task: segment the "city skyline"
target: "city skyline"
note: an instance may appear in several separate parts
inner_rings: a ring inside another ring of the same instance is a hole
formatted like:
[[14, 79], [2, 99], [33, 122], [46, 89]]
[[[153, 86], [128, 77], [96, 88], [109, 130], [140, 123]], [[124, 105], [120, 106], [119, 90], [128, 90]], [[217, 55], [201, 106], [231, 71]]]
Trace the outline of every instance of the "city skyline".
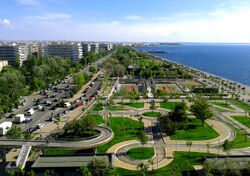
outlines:
[[80, 40], [103, 41], [109, 41], [168, 42], [198, 42], [249, 43], [250, 39], [248, 33], [250, 26], [247, 22], [250, 16], [250, 2], [242, 0], [238, 1], [230, 0], [223, 1], [215, 0], [204, 2], [194, 0], [186, 2], [181, 0], [173, 1], [154, 1], [150, 0], [146, 1], [139, 0], [118, 1], [111, 0], [105, 1], [96, 0], [95, 2], [84, 0], [79, 1], [57, 0], [12, 0], [8, 1], [0, 1], [0, 39], [5, 40]]

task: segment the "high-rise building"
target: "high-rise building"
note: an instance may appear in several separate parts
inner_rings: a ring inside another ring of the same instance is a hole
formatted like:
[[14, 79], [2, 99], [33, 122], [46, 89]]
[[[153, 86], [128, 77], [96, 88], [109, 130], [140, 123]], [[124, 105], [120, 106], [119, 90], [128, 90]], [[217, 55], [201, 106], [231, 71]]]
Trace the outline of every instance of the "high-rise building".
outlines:
[[82, 43], [82, 50], [84, 55], [88, 53], [88, 51], [89, 53], [91, 49], [90, 44], [86, 43]]
[[67, 58], [73, 59], [71, 60], [75, 61], [79, 61], [83, 56], [82, 45], [79, 43], [52, 43], [50, 44], [41, 44], [39, 49], [39, 53], [43, 56], [49, 56], [47, 55], [53, 56], [57, 56]]
[[0, 60], [0, 71], [1, 71], [3, 67], [8, 66], [8, 61], [6, 60]]
[[113, 49], [113, 44], [111, 43], [100, 43], [99, 45], [99, 49], [106, 50], [104, 51], [109, 51]]
[[90, 44], [90, 52], [98, 53], [99, 51], [99, 44], [97, 43], [92, 43], [94, 44]]
[[27, 59], [29, 52], [28, 45], [26, 44], [18, 44], [12, 43], [14, 44], [8, 44], [0, 45], [0, 59], [3, 60], [7, 60], [10, 65], [15, 66], [16, 64], [16, 59], [18, 56], [20, 63], [18, 64], [22, 65], [23, 61], [27, 60]]

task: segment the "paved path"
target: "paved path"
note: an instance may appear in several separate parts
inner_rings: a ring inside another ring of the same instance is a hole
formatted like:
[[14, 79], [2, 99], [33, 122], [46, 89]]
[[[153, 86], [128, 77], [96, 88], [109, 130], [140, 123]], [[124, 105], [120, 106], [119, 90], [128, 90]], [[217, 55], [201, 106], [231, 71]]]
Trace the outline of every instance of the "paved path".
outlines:
[[[234, 131], [227, 126], [223, 123], [217, 120], [207, 120], [206, 122], [211, 126], [220, 134], [217, 138], [209, 140], [193, 141], [190, 149], [186, 144], [187, 140], [172, 140], [168, 137], [163, 137], [159, 129], [156, 119], [147, 117], [143, 117], [143, 121], [145, 128], [150, 130], [145, 131], [146, 135], [151, 136], [149, 142], [143, 146], [146, 147], [153, 147], [155, 151], [155, 156], [152, 158], [154, 163], [152, 166], [147, 160], [136, 160], [129, 158], [126, 154], [129, 149], [135, 148], [142, 147], [139, 141], [135, 140], [127, 141], [119, 143], [111, 147], [106, 153], [115, 153], [114, 166], [119, 167], [126, 169], [133, 170], [137, 170], [137, 164], [142, 162], [148, 165], [150, 170], [153, 169], [157, 169], [163, 167], [172, 162], [175, 151], [182, 151], [189, 152], [187, 151], [210, 153], [225, 155], [228, 154], [219, 149], [209, 147], [221, 145], [226, 139], [230, 141], [234, 139], [235, 135]], [[129, 111], [121, 111], [117, 113], [116, 111], [110, 111], [113, 117], [117, 115], [121, 117], [121, 114], [126, 115], [130, 118], [137, 120], [137, 117], [134, 117], [132, 112], [133, 108], [128, 107]], [[243, 154], [249, 152], [248, 149], [245, 149], [241, 151], [238, 150], [232, 151], [232, 154]], [[143, 112], [150, 111], [149, 108], [142, 108], [137, 110], [137, 114], [142, 114]], [[156, 111], [161, 111], [162, 109], [157, 108]]]
[[92, 139], [80, 141], [53, 141], [49, 142], [44, 140], [26, 141], [28, 140], [0, 140], [0, 147], [19, 147], [23, 145], [28, 142], [32, 147], [55, 148], [72, 148], [79, 149], [88, 148], [92, 148], [97, 146], [101, 144], [104, 144], [110, 141], [113, 137], [113, 133], [111, 129], [104, 127], [102, 127], [98, 126], [100, 127], [96, 127], [93, 129], [100, 131], [101, 134], [97, 137]]

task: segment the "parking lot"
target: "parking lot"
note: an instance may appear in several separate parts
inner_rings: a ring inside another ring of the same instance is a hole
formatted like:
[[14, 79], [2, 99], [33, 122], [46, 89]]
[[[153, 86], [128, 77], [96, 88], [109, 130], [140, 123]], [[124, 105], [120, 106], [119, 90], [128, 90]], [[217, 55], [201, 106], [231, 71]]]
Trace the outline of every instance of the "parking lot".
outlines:
[[[70, 102], [64, 101], [70, 98], [70, 92], [74, 89], [75, 85], [72, 84], [73, 80], [72, 75], [50, 86], [50, 88], [46, 89], [23, 98], [23, 102], [21, 106], [17, 109], [15, 109], [11, 112], [5, 114], [5, 118], [1, 118], [1, 122], [7, 121], [11, 121], [15, 124], [15, 116], [18, 114], [25, 114], [26, 119], [29, 118], [29, 121], [26, 120], [25, 122], [18, 124], [24, 130], [28, 131], [33, 132], [40, 128], [42, 128], [50, 123], [54, 123], [57, 118], [65, 118], [69, 112], [79, 107], [83, 108], [87, 107], [90, 103], [94, 101], [98, 94], [101, 88], [102, 78], [103, 80], [103, 75], [98, 76], [98, 77], [91, 81], [88, 87], [82, 92], [79, 98], [75, 99]], [[87, 66], [86, 68], [80, 71], [89, 74]], [[3, 135], [1, 138], [5, 138]]]

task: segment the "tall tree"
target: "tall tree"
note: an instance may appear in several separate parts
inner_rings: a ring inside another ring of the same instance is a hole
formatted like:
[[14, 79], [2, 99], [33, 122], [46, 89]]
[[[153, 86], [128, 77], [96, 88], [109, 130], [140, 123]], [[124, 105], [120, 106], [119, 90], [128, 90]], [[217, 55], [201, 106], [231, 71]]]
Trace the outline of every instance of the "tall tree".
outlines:
[[202, 121], [202, 125], [203, 125], [205, 120], [211, 118], [213, 115], [212, 110], [211, 112], [210, 106], [207, 100], [199, 98], [197, 98], [194, 103], [191, 107], [191, 110], [196, 117], [196, 118], [201, 120]]

